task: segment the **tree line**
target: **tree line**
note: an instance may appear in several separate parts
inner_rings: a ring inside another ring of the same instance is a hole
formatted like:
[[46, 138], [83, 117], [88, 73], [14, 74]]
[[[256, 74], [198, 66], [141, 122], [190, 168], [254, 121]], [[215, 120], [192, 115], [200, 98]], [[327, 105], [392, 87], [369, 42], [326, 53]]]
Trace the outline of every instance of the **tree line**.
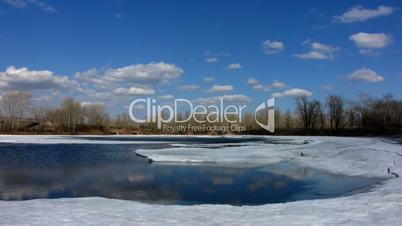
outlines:
[[[402, 100], [394, 99], [392, 95], [387, 94], [379, 98], [373, 97], [367, 94], [359, 94], [356, 99], [349, 100], [340, 95], [328, 95], [324, 101], [310, 99], [306, 97], [295, 97], [295, 109], [283, 111], [275, 108], [275, 134], [300, 134], [343, 135], [386, 134], [400, 134], [402, 127]], [[126, 134], [139, 133], [164, 133], [158, 130], [155, 123], [136, 124], [130, 118], [127, 111], [112, 117], [107, 113], [104, 104], [85, 104], [71, 97], [65, 98], [58, 106], [50, 107], [32, 106], [32, 97], [31, 93], [19, 91], [9, 91], [2, 94], [0, 101], [0, 132], [5, 133], [21, 132], [42, 133], [53, 133], [57, 134], [64, 133], [74, 134], [81, 133], [99, 133], [110, 134], [122, 133]], [[258, 126], [254, 119], [254, 113], [247, 112], [242, 117], [240, 124], [248, 129], [237, 133], [262, 134], [270, 134]], [[257, 113], [256, 117], [263, 121], [267, 119], [267, 111]], [[232, 123], [223, 121], [220, 125], [229, 125]], [[180, 117], [185, 117], [189, 112], [183, 112]], [[192, 120], [186, 123], [194, 123]]]
[[310, 100], [306, 97], [301, 97], [295, 98], [296, 108], [294, 112], [287, 111], [283, 113], [277, 109], [276, 113], [276, 128], [284, 133], [288, 131], [295, 133], [314, 133], [347, 135], [374, 134], [386, 134], [401, 133], [402, 125], [402, 101], [394, 99], [392, 95], [388, 94], [378, 98], [373, 97], [367, 94], [361, 94], [355, 99], [349, 100], [339, 95], [331, 95], [327, 96], [324, 102], [317, 100]]

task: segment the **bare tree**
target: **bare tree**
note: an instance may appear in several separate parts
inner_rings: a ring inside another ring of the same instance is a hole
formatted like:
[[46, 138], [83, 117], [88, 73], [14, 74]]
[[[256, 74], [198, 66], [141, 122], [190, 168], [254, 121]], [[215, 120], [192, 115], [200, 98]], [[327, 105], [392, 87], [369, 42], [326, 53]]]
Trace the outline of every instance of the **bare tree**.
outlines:
[[10, 91], [8, 92], [7, 92], [2, 96], [1, 105], [2, 110], [7, 118], [8, 118], [8, 122], [11, 130], [12, 129], [18, 128], [20, 120], [29, 112], [30, 112], [30, 109], [32, 97], [31, 93], [19, 91]]
[[60, 112], [61, 120], [59, 123], [68, 131], [72, 132], [76, 132], [78, 129], [79, 124], [82, 120], [83, 113], [81, 105], [82, 104], [78, 101], [77, 101], [70, 97], [68, 97], [63, 101], [59, 110]]
[[335, 95], [331, 95], [327, 97], [326, 104], [328, 108], [328, 112], [330, 123], [330, 128], [333, 129], [338, 129], [342, 127], [343, 127], [344, 113], [344, 98], [341, 96]]
[[302, 126], [302, 128], [306, 129], [310, 129], [315, 127], [317, 120], [319, 115], [320, 103], [319, 101], [310, 101], [304, 96], [302, 97], [297, 97], [296, 100], [296, 110], [299, 116]]
[[82, 106], [84, 115], [85, 115], [85, 123], [89, 126], [93, 128], [101, 128], [107, 125], [109, 120], [109, 116], [105, 112], [105, 106], [101, 104], [88, 104], [90, 105], [86, 105]]
[[42, 106], [37, 106], [39, 107], [33, 107], [31, 111], [32, 118], [36, 120], [37, 121], [41, 121], [46, 120], [46, 118], [48, 114], [49, 111], [51, 111], [51, 108], [46, 107]]
[[131, 119], [128, 113], [126, 112], [124, 112], [117, 115], [114, 121], [114, 127], [118, 128], [119, 129], [133, 129], [135, 125], [134, 123]]

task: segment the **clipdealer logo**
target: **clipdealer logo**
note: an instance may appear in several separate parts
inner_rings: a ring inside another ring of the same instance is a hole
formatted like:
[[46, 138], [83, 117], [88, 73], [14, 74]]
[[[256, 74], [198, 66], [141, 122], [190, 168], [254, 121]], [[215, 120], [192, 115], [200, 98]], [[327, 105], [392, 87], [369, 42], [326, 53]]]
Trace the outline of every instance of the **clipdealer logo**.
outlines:
[[[158, 105], [156, 99], [150, 98], [139, 98], [141, 99], [136, 99], [131, 102], [128, 109], [131, 120], [137, 123], [156, 123], [158, 129], [162, 129], [165, 131], [175, 132], [198, 131], [220, 131], [224, 132], [229, 131], [237, 131], [241, 132], [246, 130], [245, 126], [241, 125], [244, 112], [248, 105], [240, 105], [226, 104], [223, 98], [220, 99], [218, 104], [205, 105], [199, 104], [193, 104], [189, 99], [175, 99], [172, 105]], [[254, 118], [257, 124], [262, 128], [273, 133], [275, 128], [274, 121], [274, 98], [271, 98], [260, 104], [254, 111]], [[263, 110], [266, 111], [267, 123], [261, 122], [257, 116], [257, 113]], [[179, 107], [187, 107], [186, 116], [183, 117], [179, 110]], [[140, 105], [144, 112], [146, 113], [141, 116], [139, 116], [138, 112]], [[231, 126], [219, 125], [216, 124], [224, 124], [226, 121]]]
[[[254, 113], [255, 120], [259, 126], [268, 131], [272, 133], [274, 133], [275, 129], [275, 110], [274, 108], [275, 104], [275, 100], [273, 97], [262, 103], [255, 109], [255, 115]], [[257, 113], [264, 109], [268, 109], [268, 113], [266, 114], [267, 118], [267, 124], [263, 124], [265, 123], [259, 121], [257, 117]]]

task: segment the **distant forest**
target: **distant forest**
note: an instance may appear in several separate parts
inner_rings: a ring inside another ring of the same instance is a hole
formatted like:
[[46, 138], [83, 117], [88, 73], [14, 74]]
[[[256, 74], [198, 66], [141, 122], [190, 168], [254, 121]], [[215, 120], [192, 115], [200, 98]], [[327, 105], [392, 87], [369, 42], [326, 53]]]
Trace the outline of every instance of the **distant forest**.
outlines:
[[[295, 111], [275, 109], [275, 135], [339, 135], [350, 136], [373, 135], [402, 135], [402, 100], [395, 100], [392, 95], [385, 95], [379, 98], [373, 97], [367, 94], [361, 94], [351, 101], [339, 95], [330, 95], [323, 101], [315, 100], [304, 97], [295, 97]], [[0, 132], [4, 134], [161, 134], [165, 132], [156, 128], [156, 123], [135, 124], [130, 118], [127, 112], [123, 112], [112, 118], [106, 111], [105, 106], [100, 104], [84, 104], [70, 97], [66, 98], [57, 107], [40, 107], [32, 106], [32, 95], [26, 92], [16, 91], [4, 92], [0, 101]], [[242, 132], [224, 132], [235, 134], [271, 134], [258, 126], [254, 119], [254, 113], [244, 113], [240, 124], [248, 129]], [[263, 111], [258, 113], [257, 117], [264, 121], [267, 113]], [[220, 125], [230, 125], [230, 122], [224, 122]], [[190, 121], [186, 123], [197, 123]], [[213, 134], [223, 134], [218, 132]]]

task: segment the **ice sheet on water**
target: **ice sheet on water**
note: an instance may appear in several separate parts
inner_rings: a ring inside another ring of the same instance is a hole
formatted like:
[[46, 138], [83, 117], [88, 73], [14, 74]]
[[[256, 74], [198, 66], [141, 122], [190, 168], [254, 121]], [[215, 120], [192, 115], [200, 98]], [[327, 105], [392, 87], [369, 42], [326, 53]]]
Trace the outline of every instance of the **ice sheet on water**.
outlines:
[[[136, 152], [153, 160], [159, 162], [205, 162], [221, 164], [228, 164], [240, 167], [252, 167], [287, 161], [292, 161], [302, 165], [327, 170], [336, 173], [366, 176], [384, 177], [384, 173], [389, 165], [396, 159], [401, 159], [402, 149], [401, 145], [384, 142], [380, 139], [374, 138], [356, 138], [334, 137], [277, 137], [278, 140], [284, 139], [292, 141], [286, 143], [274, 144], [268, 142], [251, 144], [242, 146], [217, 148], [179, 147], [160, 149], [139, 149]], [[377, 155], [384, 152], [383, 157], [379, 159]], [[301, 145], [293, 145], [298, 142]], [[305, 143], [300, 141], [309, 140]]]
[[[394, 178], [387, 181], [370, 192], [346, 197], [321, 200], [311, 200], [259, 206], [245, 206], [239, 207], [222, 205], [170, 206], [145, 204], [135, 202], [97, 198], [60, 199], [54, 200], [35, 200], [18, 202], [0, 201], [0, 225], [108, 225], [112, 224], [141, 225], [264, 225], [268, 223], [272, 225], [332, 225], [336, 224], [347, 225], [401, 225], [402, 219], [402, 179]], [[164, 160], [168, 158], [186, 160], [211, 160], [215, 162], [234, 161], [261, 161], [271, 161], [276, 158], [285, 160], [289, 157], [298, 156], [291, 160], [303, 165], [339, 173], [355, 175], [378, 176], [389, 176], [386, 172], [387, 167], [392, 166], [392, 171], [402, 175], [402, 146], [398, 144], [387, 143], [375, 138], [299, 137], [294, 138], [312, 140], [314, 142], [305, 145], [269, 144], [253, 147], [231, 147], [220, 149], [184, 149], [176, 148], [172, 150], [165, 149], [161, 152], [145, 153]], [[255, 156], [244, 153], [251, 151]], [[300, 157], [301, 151], [305, 155]], [[208, 155], [201, 153], [206, 151]]]

